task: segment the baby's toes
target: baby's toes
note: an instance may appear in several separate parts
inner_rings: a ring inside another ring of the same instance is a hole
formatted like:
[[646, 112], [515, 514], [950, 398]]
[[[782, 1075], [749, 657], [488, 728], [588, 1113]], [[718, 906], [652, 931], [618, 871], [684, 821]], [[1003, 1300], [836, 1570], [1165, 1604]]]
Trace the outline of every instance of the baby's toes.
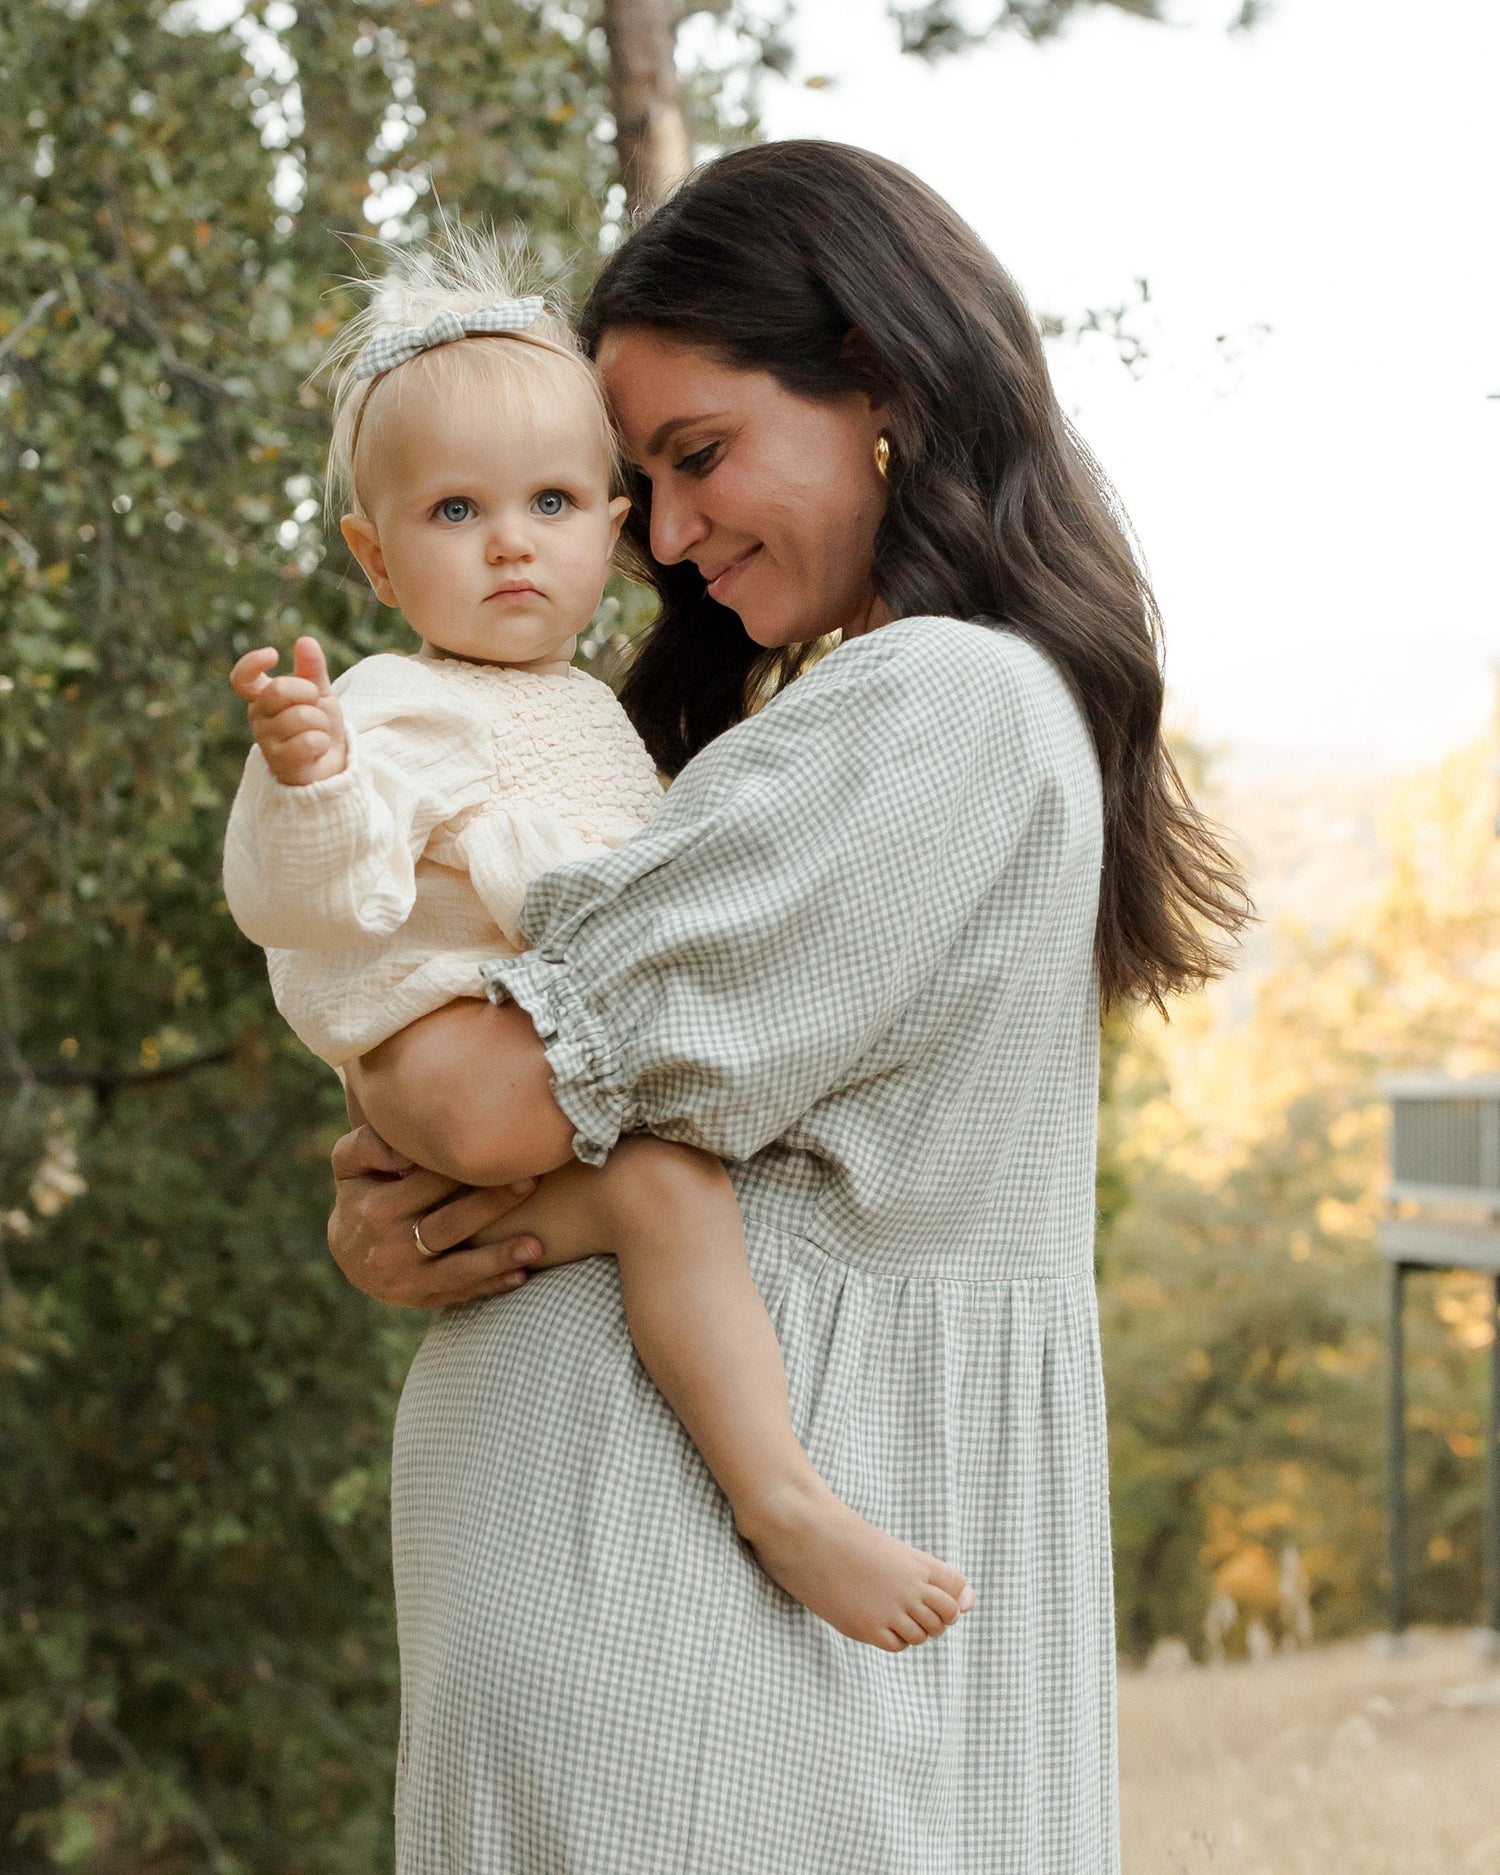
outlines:
[[923, 1600], [942, 1625], [947, 1626], [957, 1619], [960, 1609], [959, 1602], [955, 1597], [932, 1582], [923, 1587]]
[[918, 1645], [928, 1637], [927, 1633], [912, 1615], [901, 1611], [892, 1620], [889, 1627], [909, 1645]]
[[922, 1630], [925, 1636], [929, 1638], [942, 1632], [949, 1623], [925, 1600], [919, 1600], [909, 1607], [907, 1614]]
[[875, 1637], [874, 1644], [882, 1650], [894, 1653], [905, 1651], [909, 1643], [896, 1634], [893, 1628], [888, 1627], [878, 1631]]
[[960, 1602], [967, 1584], [964, 1576], [957, 1570], [935, 1559], [928, 1573], [929, 1583], [942, 1591], [952, 1599], [956, 1605]]

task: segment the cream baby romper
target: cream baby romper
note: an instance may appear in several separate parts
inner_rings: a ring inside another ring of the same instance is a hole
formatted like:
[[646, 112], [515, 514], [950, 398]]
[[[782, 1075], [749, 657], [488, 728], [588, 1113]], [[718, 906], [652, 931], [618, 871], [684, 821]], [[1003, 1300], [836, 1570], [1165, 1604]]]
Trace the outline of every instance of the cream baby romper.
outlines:
[[380, 654], [359, 662], [334, 683], [350, 738], [346, 771], [300, 787], [276, 782], [258, 748], [252, 748], [227, 826], [224, 879], [228, 907], [243, 933], [265, 948], [276, 1006], [304, 1044], [339, 1069], [416, 1019], [461, 996], [484, 997], [480, 965], [524, 948], [517, 921], [530, 880], [559, 864], [615, 848], [650, 819], [663, 797], [651, 760], [609, 687], [575, 668], [538, 674], [425, 654]]

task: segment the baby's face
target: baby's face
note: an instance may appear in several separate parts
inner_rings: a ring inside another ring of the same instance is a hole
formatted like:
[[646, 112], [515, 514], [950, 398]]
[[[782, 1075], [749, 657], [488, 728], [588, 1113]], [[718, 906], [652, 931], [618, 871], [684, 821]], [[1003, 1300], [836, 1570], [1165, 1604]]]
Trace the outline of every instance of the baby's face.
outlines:
[[433, 399], [406, 396], [380, 426], [379, 449], [368, 473], [361, 471], [361, 492], [368, 515], [344, 517], [344, 536], [382, 601], [397, 607], [433, 649], [487, 662], [533, 669], [571, 656], [573, 638], [587, 625], [599, 602], [628, 500], [609, 497], [608, 468], [596, 423], [584, 407], [564, 398], [539, 421], [502, 420], [477, 383], [472, 397]]

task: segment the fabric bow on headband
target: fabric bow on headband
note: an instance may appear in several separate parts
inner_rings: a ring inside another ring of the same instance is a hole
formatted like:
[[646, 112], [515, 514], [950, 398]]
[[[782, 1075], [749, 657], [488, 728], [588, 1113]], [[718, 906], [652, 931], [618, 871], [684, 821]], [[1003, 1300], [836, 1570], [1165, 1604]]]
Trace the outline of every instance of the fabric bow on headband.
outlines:
[[379, 375], [425, 351], [473, 335], [521, 331], [532, 325], [545, 309], [545, 300], [538, 295], [495, 303], [466, 312], [440, 311], [426, 326], [405, 328], [379, 334], [370, 340], [359, 357], [353, 374], [356, 380]]

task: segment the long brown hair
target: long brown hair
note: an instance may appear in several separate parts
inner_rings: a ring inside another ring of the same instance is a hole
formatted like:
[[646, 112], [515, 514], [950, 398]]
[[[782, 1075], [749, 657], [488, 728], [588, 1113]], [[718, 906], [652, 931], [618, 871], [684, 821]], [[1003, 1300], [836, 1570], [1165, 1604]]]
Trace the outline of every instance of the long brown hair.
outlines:
[[[861, 149], [794, 139], [739, 150], [709, 163], [624, 243], [603, 269], [583, 311], [581, 334], [591, 354], [609, 329], [650, 328], [689, 342], [740, 369], [770, 373], [784, 389], [813, 401], [859, 389], [879, 397], [888, 414], [890, 499], [876, 539], [871, 583], [894, 617], [941, 614], [1009, 629], [1043, 650], [1068, 680], [1091, 729], [1103, 783], [1104, 856], [1095, 948], [1103, 1003], [1165, 996], [1221, 973], [1227, 941], [1250, 913], [1232, 856], [1192, 801], [1163, 739], [1159, 614], [1147, 580], [1130, 549], [1117, 499], [1054, 396], [1038, 331], [1016, 286], [977, 236], [943, 200], [902, 167]], [[629, 545], [662, 601], [625, 682], [622, 699], [656, 760], [671, 774], [746, 712], [767, 665], [735, 615], [709, 598], [696, 567], [655, 563], [649, 548], [650, 485], [639, 476], [627, 525]]]

